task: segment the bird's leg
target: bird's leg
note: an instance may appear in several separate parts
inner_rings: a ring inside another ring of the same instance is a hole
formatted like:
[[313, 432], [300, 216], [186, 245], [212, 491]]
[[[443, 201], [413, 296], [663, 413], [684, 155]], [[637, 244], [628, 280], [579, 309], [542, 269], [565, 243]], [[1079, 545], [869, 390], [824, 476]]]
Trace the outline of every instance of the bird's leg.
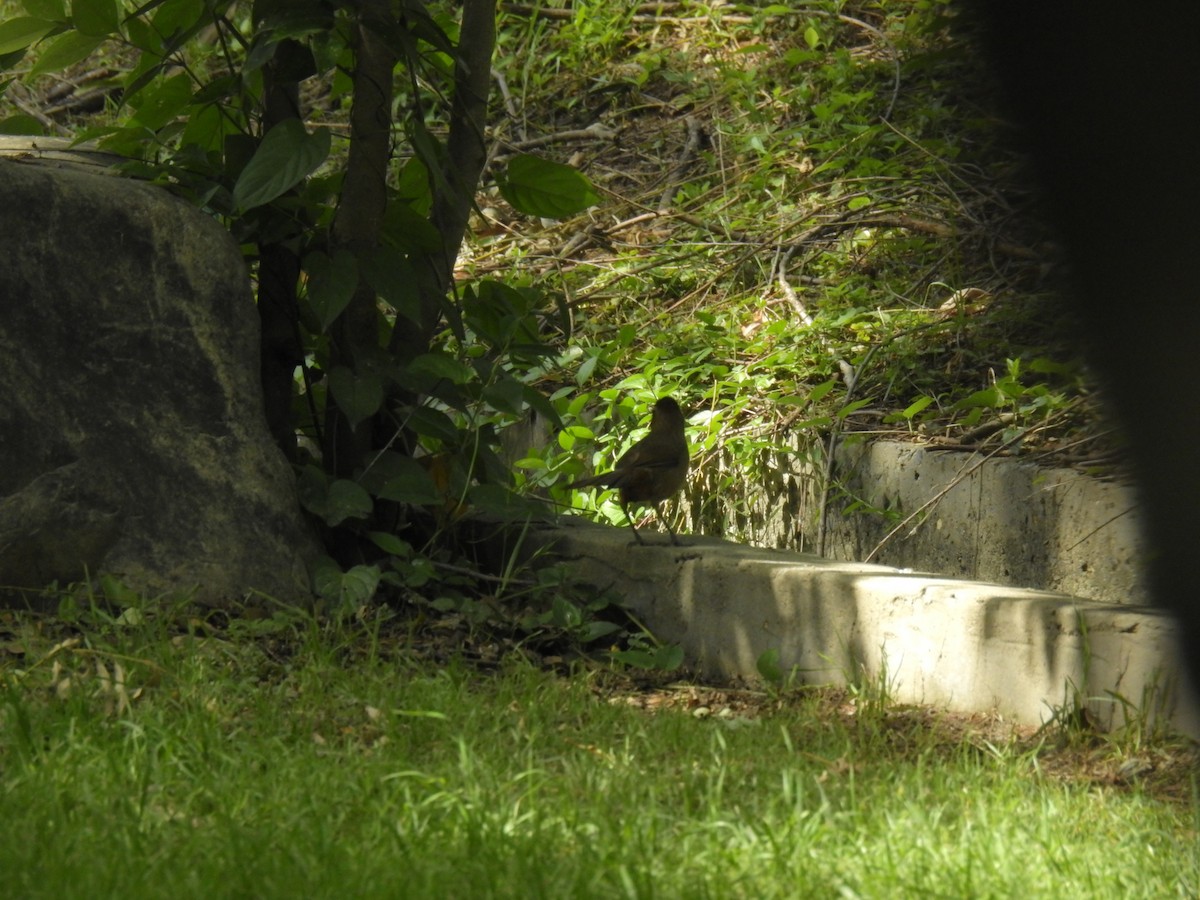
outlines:
[[638, 532], [633, 519], [629, 512], [627, 504], [623, 502], [621, 503], [623, 511], [632, 530], [636, 541], [640, 545], [644, 545], [645, 543]]
[[667, 528], [668, 532], [669, 532], [672, 544], [676, 546], [681, 546], [674, 531], [671, 526], [669, 519], [663, 518], [660, 514], [658, 505], [655, 509], [656, 516], [660, 519]]

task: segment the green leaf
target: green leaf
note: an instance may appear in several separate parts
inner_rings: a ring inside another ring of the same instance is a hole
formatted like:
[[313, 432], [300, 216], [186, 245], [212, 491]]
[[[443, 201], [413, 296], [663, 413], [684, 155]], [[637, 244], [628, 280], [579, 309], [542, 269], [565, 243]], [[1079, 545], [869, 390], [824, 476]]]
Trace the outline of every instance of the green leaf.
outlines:
[[575, 604], [560, 596], [555, 596], [552, 601], [552, 620], [556, 626], [567, 628], [576, 628], [582, 624], [582, 612]]
[[415, 324], [420, 324], [420, 301], [415, 270], [406, 258], [398, 251], [389, 247], [376, 247], [359, 256], [359, 265], [362, 276], [374, 291], [399, 314]]
[[513, 378], [501, 373], [493, 383], [485, 386], [482, 392], [483, 400], [497, 410], [517, 415], [523, 411], [524, 403], [525, 385]]
[[219, 103], [237, 95], [241, 87], [241, 80], [231, 75], [224, 75], [215, 78], [197, 90], [193, 98], [195, 103], [200, 104]]
[[259, 32], [255, 37], [251, 48], [247, 54], [242, 68], [245, 73], [253, 73], [260, 69], [271, 61], [279, 47], [279, 41], [273, 38], [271, 32]]
[[593, 641], [609, 635], [621, 630], [621, 626], [615, 623], [601, 620], [590, 621], [586, 626], [580, 639], [583, 643], [589, 643]]
[[840, 409], [836, 414], [837, 419], [843, 419], [847, 416], [873, 402], [871, 398], [864, 398], [850, 403]]
[[418, 215], [422, 217], [427, 216], [432, 205], [432, 194], [428, 170], [420, 158], [414, 155], [401, 168], [397, 179], [396, 198], [408, 206]]
[[599, 202], [600, 196], [587, 178], [575, 168], [527, 154], [513, 158], [508, 165], [507, 178], [500, 181], [501, 191], [510, 204], [520, 212], [545, 218], [560, 219], [576, 214]]
[[1028, 371], [1043, 374], [1051, 374], [1070, 377], [1077, 374], [1078, 364], [1059, 362], [1039, 356], [1028, 363]]
[[81, 33], [87, 35], [105, 37], [118, 31], [120, 24], [119, 12], [116, 0], [74, 0], [72, 7], [72, 19], [77, 30]]
[[235, 126], [229, 121], [228, 114], [215, 104], [194, 108], [188, 117], [185, 129], [180, 139], [180, 144], [185, 147], [192, 145], [208, 153], [218, 153], [225, 144], [225, 140], [229, 133]]
[[410, 373], [421, 376], [427, 376], [437, 380], [444, 379], [456, 384], [462, 384], [471, 380], [473, 373], [469, 367], [450, 356], [442, 353], [428, 353], [417, 357], [408, 365], [407, 369]]
[[70, 31], [53, 38], [40, 52], [39, 57], [30, 70], [30, 77], [62, 70], [86, 58], [103, 42], [105, 38], [84, 35], [76, 31]]
[[440, 410], [422, 406], [412, 410], [409, 415], [408, 424], [418, 435], [429, 437], [448, 443], [456, 441], [459, 437], [459, 432], [453, 420]]
[[0, 23], [0, 54], [4, 54], [27, 48], [45, 36], [56, 27], [56, 23], [41, 18], [27, 17], [16, 17]]
[[170, 0], [161, 5], [155, 13], [151, 22], [153, 34], [160, 36], [160, 40], [171, 46], [179, 46], [180, 42], [197, 29], [206, 13], [204, 0]]
[[560, 415], [551, 402], [538, 389], [525, 385], [524, 398], [526, 403], [536, 412], [549, 422], [553, 428], [562, 428], [562, 421]]
[[184, 114], [192, 99], [192, 87], [190, 78], [185, 74], [179, 73], [139, 93], [132, 104], [137, 110], [133, 121], [149, 129], [156, 131], [171, 121]]
[[384, 451], [378, 455], [364, 473], [360, 480], [365, 489], [380, 499], [416, 505], [436, 505], [444, 500], [443, 494], [438, 490], [433, 478], [424, 464], [410, 457], [391, 451]]
[[389, 555], [407, 559], [412, 556], [413, 549], [410, 544], [393, 533], [373, 531], [368, 533], [368, 538], [378, 547]]
[[822, 383], [812, 390], [805, 399], [803, 405], [814, 403], [818, 401], [828, 394], [835, 386], [836, 382], [831, 379]]
[[340, 593], [340, 589], [343, 572], [335, 560], [327, 556], [321, 556], [314, 562], [313, 579], [314, 589], [319, 596], [328, 599], [337, 599]]
[[125, 609], [138, 606], [141, 602], [141, 597], [137, 592], [124, 584], [119, 577], [105, 572], [99, 576], [100, 586], [106, 600], [115, 605]]
[[139, 93], [158, 78], [168, 66], [167, 62], [161, 58], [158, 51], [148, 50], [142, 54], [136, 66], [127, 73], [123, 89], [122, 102], [136, 108], [140, 105]]
[[126, 37], [132, 46], [154, 56], [160, 56], [163, 42], [159, 34], [153, 29], [149, 23], [138, 17], [132, 17], [126, 21], [125, 26]]
[[[433, 16], [424, 8], [426, 4], [418, 2], [407, 2], [400, 4], [404, 11], [406, 30], [411, 30], [411, 34], [424, 41], [444, 54], [454, 56], [457, 51], [450, 37]], [[393, 42], [392, 46], [403, 53], [406, 48], [404, 40], [408, 35], [398, 35], [394, 29], [388, 27], [383, 23], [378, 23], [384, 26], [376, 29], [382, 37]], [[372, 27], [376, 27], [376, 23], [370, 23]]]
[[21, 4], [27, 13], [34, 17], [63, 23], [67, 18], [64, 0], [22, 0]]
[[44, 133], [43, 127], [39, 121], [31, 116], [23, 115], [16, 115], [0, 120], [0, 134], [13, 135], [38, 136]]
[[331, 29], [334, 25], [333, 12], [335, 5], [321, 0], [256, 0], [253, 6], [253, 20], [257, 30], [269, 29], [279, 37], [298, 37]]
[[436, 577], [437, 573], [431, 561], [423, 556], [416, 556], [409, 561], [394, 561], [393, 566], [401, 576], [405, 585], [412, 588], [420, 588]]
[[644, 669], [653, 669], [668, 671], [678, 668], [683, 663], [683, 651], [679, 645], [664, 645], [652, 651], [644, 649], [632, 649], [614, 652], [613, 657], [625, 664]]
[[341, 590], [341, 601], [344, 606], [358, 606], [369, 601], [373, 596], [378, 586], [381, 574], [378, 567], [369, 565], [356, 565], [343, 575]]
[[662, 671], [671, 671], [677, 669], [682, 665], [684, 658], [683, 648], [677, 644], [667, 644], [659, 647], [654, 655], [653, 667]]
[[382, 379], [373, 372], [357, 373], [346, 367], [340, 366], [334, 368], [329, 374], [329, 388], [339, 408], [344, 412], [352, 427], [373, 415], [383, 405], [384, 395]]
[[327, 510], [323, 517], [328, 525], [335, 526], [349, 518], [359, 518], [364, 519], [369, 516], [373, 508], [373, 502], [368, 492], [355, 482], [339, 478], [329, 486]]
[[922, 411], [934, 402], [934, 398], [930, 396], [922, 396], [915, 401], [902, 411], [902, 416], [906, 419], [910, 419]]
[[790, 427], [794, 431], [801, 431], [811, 429], [821, 429], [826, 428], [834, 422], [831, 416], [820, 416], [793, 423]]
[[569, 451], [573, 449], [577, 441], [590, 441], [594, 440], [594, 434], [590, 428], [582, 425], [573, 425], [562, 429], [558, 434], [557, 440], [560, 446], [565, 450]]
[[443, 498], [429, 473], [420, 463], [413, 459], [398, 455], [388, 466], [374, 493], [381, 499], [413, 505], [433, 505], [441, 502]]
[[777, 686], [782, 686], [784, 679], [784, 674], [780, 662], [780, 653], [778, 649], [773, 648], [767, 650], [760, 655], [756, 661], [756, 667], [761, 677], [770, 684]]
[[951, 407], [952, 411], [958, 411], [975, 408], [995, 408], [1002, 405], [1001, 395], [995, 387], [988, 387], [959, 400]]
[[595, 352], [585, 359], [577, 371], [575, 381], [581, 386], [591, 378], [600, 360], [600, 353]]
[[426, 171], [431, 177], [438, 191], [453, 196], [456, 189], [450, 184], [440, 162], [445, 156], [443, 144], [434, 137], [420, 117], [414, 117], [409, 124], [408, 136], [415, 154], [421, 161]]
[[642, 669], [652, 669], [654, 665], [655, 654], [649, 650], [639, 649], [630, 649], [613, 652], [612, 657], [623, 664]]
[[332, 527], [349, 518], [364, 518], [369, 515], [373, 508], [371, 497], [360, 485], [348, 480], [329, 481], [328, 477], [318, 466], [310, 465], [305, 468], [297, 482], [297, 491], [301, 504], [308, 510], [323, 519]]
[[238, 178], [233, 191], [234, 203], [244, 211], [270, 202], [294, 187], [315, 170], [328, 156], [331, 142], [330, 131], [321, 127], [310, 135], [299, 120], [287, 119], [273, 127], [265, 136], [252, 158]]
[[385, 216], [383, 235], [385, 241], [401, 251], [410, 252], [440, 252], [444, 251], [441, 235], [428, 219], [407, 202], [393, 200], [389, 202]]
[[356, 607], [370, 600], [377, 588], [381, 577], [381, 571], [375, 566], [358, 565], [344, 573], [332, 558], [323, 555], [314, 564], [313, 583], [314, 589], [318, 595], [340, 607]]
[[330, 326], [349, 304], [357, 287], [358, 279], [357, 265], [353, 255], [345, 249], [338, 249], [332, 259], [322, 251], [314, 251], [304, 258], [303, 267], [308, 276], [307, 295], [308, 301], [319, 321], [322, 332], [327, 332]]

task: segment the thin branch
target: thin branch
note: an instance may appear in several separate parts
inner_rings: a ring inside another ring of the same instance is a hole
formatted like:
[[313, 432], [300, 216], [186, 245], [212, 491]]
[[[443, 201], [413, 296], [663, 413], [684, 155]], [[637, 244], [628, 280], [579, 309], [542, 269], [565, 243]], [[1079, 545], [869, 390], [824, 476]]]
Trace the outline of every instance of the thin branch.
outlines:
[[901, 85], [901, 74], [900, 57], [894, 46], [883, 32], [864, 21], [844, 14], [838, 14], [838, 20], [863, 29], [876, 36], [887, 49], [894, 68], [893, 75], [893, 91], [887, 108], [881, 118], [885, 121], [889, 119], [897, 101]]
[[702, 132], [698, 118], [690, 115], [684, 118], [687, 129], [687, 139], [667, 177], [667, 184], [660, 197], [657, 206], [658, 212], [665, 212], [670, 210], [675, 194], [678, 189], [683, 173], [701, 146]]

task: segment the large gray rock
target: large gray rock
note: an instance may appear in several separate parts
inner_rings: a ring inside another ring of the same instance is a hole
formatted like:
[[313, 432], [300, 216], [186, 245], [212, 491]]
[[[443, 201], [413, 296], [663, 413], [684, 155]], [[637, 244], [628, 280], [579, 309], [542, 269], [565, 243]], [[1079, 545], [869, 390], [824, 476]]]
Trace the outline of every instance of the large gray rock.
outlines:
[[258, 358], [258, 319], [239, 249], [218, 223], [154, 186], [76, 169], [0, 159], [0, 239], [5, 250], [0, 279], [0, 381], [9, 393], [0, 408], [0, 586], [37, 589], [57, 580], [62, 585], [107, 571], [144, 595], [187, 595], [204, 604], [222, 605], [257, 590], [289, 603], [308, 599], [305, 562], [318, 550], [297, 506], [293, 476], [265, 427]]

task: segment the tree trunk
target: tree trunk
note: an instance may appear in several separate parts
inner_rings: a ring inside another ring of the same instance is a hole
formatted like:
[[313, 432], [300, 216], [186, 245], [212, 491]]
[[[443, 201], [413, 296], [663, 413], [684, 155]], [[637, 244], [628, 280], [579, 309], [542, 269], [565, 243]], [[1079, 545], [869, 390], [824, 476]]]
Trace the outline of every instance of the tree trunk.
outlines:
[[389, 348], [402, 359], [411, 359], [427, 351], [441, 315], [442, 305], [452, 286], [454, 264], [464, 235], [475, 192], [487, 158], [484, 129], [495, 39], [496, 0], [465, 0], [455, 70], [455, 83], [443, 184], [449, 185], [449, 190], [435, 190], [430, 220], [442, 237], [442, 252], [424, 259], [426, 277], [422, 278], [421, 327], [415, 328], [408, 324], [395, 328]]
[[[350, 122], [351, 138], [347, 168], [332, 234], [334, 248], [343, 247], [358, 255], [378, 245], [386, 210], [387, 173], [391, 154], [393, 78], [397, 55], [381, 35], [393, 23], [389, 0], [367, 0], [360, 4], [355, 51], [354, 96]], [[356, 292], [345, 311], [332, 326], [331, 367], [342, 365], [357, 371], [379, 344], [375, 291], [360, 277]], [[330, 395], [326, 403], [325, 459], [327, 469], [346, 478], [362, 466], [371, 443], [370, 419], [352, 427]]]
[[[304, 361], [298, 326], [297, 288], [301, 266], [295, 249], [282, 242], [272, 242], [259, 245], [259, 283], [257, 307], [260, 319], [260, 370], [268, 428], [290, 463], [296, 460], [297, 446], [292, 411], [292, 393], [295, 368]], [[281, 121], [300, 118], [298, 84], [294, 81], [281, 81], [275, 78], [275, 64], [273, 60], [265, 68], [264, 112], [262, 126], [264, 134]]]

